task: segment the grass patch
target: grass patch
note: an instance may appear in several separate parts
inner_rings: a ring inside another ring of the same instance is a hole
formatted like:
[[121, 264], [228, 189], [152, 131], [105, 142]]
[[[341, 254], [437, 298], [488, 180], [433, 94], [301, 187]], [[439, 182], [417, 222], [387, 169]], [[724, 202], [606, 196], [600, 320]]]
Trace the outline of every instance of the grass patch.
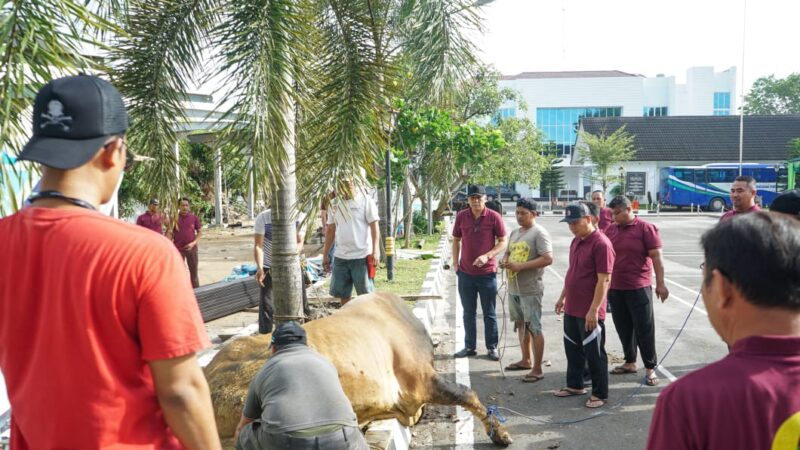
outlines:
[[[422, 250], [428, 252], [434, 252], [438, 249], [440, 238], [441, 240], [441, 234], [435, 234], [431, 235], [425, 234], [417, 234], [412, 236], [411, 243], [411, 249], [417, 249], [417, 245], [420, 240], [424, 240]], [[398, 238], [395, 243], [397, 248], [402, 248], [405, 242], [405, 238]]]
[[400, 295], [418, 295], [430, 267], [430, 261], [418, 259], [409, 260], [405, 259], [395, 260], [394, 277], [392, 281], [387, 281], [387, 275], [385, 266], [381, 265], [378, 270], [374, 281], [376, 290], [391, 292]]

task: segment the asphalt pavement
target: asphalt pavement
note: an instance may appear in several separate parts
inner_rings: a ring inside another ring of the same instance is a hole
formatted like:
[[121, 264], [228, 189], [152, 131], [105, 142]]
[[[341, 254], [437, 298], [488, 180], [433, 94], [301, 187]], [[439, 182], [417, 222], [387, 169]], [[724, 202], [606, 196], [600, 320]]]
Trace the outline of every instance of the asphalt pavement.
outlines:
[[[557, 398], [552, 393], [564, 386], [566, 365], [561, 318], [552, 311], [561, 289], [568, 264], [568, 250], [572, 237], [566, 224], [557, 222], [561, 217], [546, 216], [537, 219], [552, 235], [554, 250], [554, 263], [545, 273], [545, 294], [543, 302], [543, 332], [546, 337], [544, 379], [535, 383], [522, 383], [520, 379], [525, 372], [500, 372], [502, 367], [518, 360], [520, 356], [518, 341], [511, 322], [507, 320], [507, 306], [498, 299], [497, 310], [502, 358], [500, 363], [489, 360], [483, 347], [483, 329], [480, 308], [478, 319], [478, 356], [461, 365], [462, 379], [467, 379], [486, 406], [495, 405], [507, 421], [506, 425], [514, 440], [513, 448], [536, 449], [644, 449], [655, 402], [660, 391], [673, 380], [727, 355], [727, 348], [711, 327], [700, 298], [681, 335], [665, 359], [665, 353], [672, 344], [698, 296], [701, 280], [702, 252], [699, 243], [700, 235], [715, 224], [719, 218], [712, 215], [671, 216], [661, 215], [642, 218], [659, 226], [664, 247], [665, 271], [670, 296], [663, 304], [655, 299], [656, 343], [659, 359], [664, 364], [659, 370], [660, 384], [656, 387], [643, 386], [644, 370], [640, 363], [638, 374], [609, 375], [610, 398], [606, 406], [598, 410], [587, 409], [583, 405], [588, 396]], [[450, 353], [463, 347], [458, 330], [461, 324], [455, 277], [451, 271], [449, 275], [448, 303], [450, 308], [438, 333]], [[430, 448], [452, 448], [456, 445], [451, 433], [431, 432], [429, 428], [445, 425], [447, 414], [439, 413], [440, 420], [428, 421], [415, 428], [416, 433], [428, 437], [414, 446]], [[622, 362], [622, 351], [610, 313], [607, 317], [607, 348], [610, 368]], [[479, 423], [475, 421], [468, 439], [459, 438], [458, 448], [493, 448]], [[509, 232], [518, 226], [513, 217], [505, 217]], [[458, 379], [459, 363], [446, 368], [455, 370]], [[447, 358], [443, 353], [436, 359]]]

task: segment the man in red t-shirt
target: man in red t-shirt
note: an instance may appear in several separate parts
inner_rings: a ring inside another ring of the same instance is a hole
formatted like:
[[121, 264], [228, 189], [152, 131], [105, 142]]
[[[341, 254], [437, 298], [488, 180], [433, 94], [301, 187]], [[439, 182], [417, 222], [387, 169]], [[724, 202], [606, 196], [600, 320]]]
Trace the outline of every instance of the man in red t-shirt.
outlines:
[[594, 190], [591, 197], [593, 203], [598, 207], [598, 223], [596, 228], [605, 233], [606, 228], [614, 222], [613, 219], [611, 209], [606, 206], [606, 202], [603, 191], [599, 190]]
[[754, 212], [721, 223], [703, 235], [701, 242], [704, 252], [702, 295], [709, 319], [716, 332], [732, 349], [724, 359], [682, 377], [664, 389], [658, 399], [651, 424], [647, 448], [651, 450], [702, 449], [750, 449], [797, 450], [800, 437], [800, 222], [783, 214]]
[[20, 155], [20, 159], [41, 163], [40, 191], [29, 199], [31, 206], [0, 221], [0, 334], [0, 369], [4, 374], [11, 407], [11, 450], [67, 448], [75, 449], [124, 448], [139, 449], [220, 448], [208, 387], [194, 353], [209, 345], [194, 295], [183, 273], [181, 261], [169, 242], [140, 227], [102, 215], [95, 210], [114, 196], [131, 153], [126, 150], [125, 135], [129, 122], [121, 96], [111, 84], [96, 77], [81, 75], [53, 80], [38, 92], [33, 109], [33, 136]]
[[616, 255], [608, 297], [608, 301], [612, 308], [613, 321], [622, 345], [626, 363], [614, 368], [610, 373], [616, 375], [636, 373], [637, 345], [641, 354], [646, 376], [646, 385], [656, 386], [659, 380], [655, 372], [657, 361], [655, 342], [655, 325], [652, 301], [653, 292], [652, 281], [654, 270], [656, 277], [656, 295], [663, 303], [670, 294], [665, 284], [664, 269], [661, 253], [662, 245], [658, 229], [655, 225], [640, 219], [633, 214], [630, 200], [623, 196], [617, 196], [609, 203], [615, 222], [606, 229], [606, 234], [613, 246]]
[[147, 228], [160, 234], [163, 234], [163, 222], [161, 213], [158, 211], [159, 203], [158, 199], [152, 198], [149, 203], [147, 211], [146, 211], [137, 218], [136, 224], [143, 227]]
[[201, 235], [202, 225], [200, 219], [195, 215], [190, 212], [190, 201], [186, 196], [180, 201], [178, 218], [173, 230], [172, 237], [174, 244], [186, 262], [190, 275], [191, 284], [193, 288], [199, 287], [198, 267], [199, 262], [197, 245]]
[[464, 310], [463, 317], [465, 332], [465, 347], [454, 355], [459, 358], [477, 355], [476, 346], [477, 333], [476, 328], [477, 300], [479, 296], [483, 314], [485, 341], [488, 358], [497, 361], [500, 357], [497, 349], [498, 339], [498, 330], [495, 310], [496, 306], [497, 287], [496, 272], [497, 265], [496, 256], [505, 250], [507, 237], [503, 218], [496, 212], [487, 208], [485, 187], [481, 185], [471, 185], [468, 189], [469, 208], [462, 210], [457, 214], [453, 228], [452, 257], [452, 265], [457, 271], [459, 297]]
[[731, 187], [730, 194], [733, 206], [733, 209], [725, 213], [721, 216], [720, 221], [725, 221], [737, 215], [752, 212], [759, 211], [760, 207], [754, 202], [757, 194], [756, 183], [754, 178], [750, 176], [739, 176], [734, 181]]
[[589, 408], [597, 408], [604, 405], [608, 396], [607, 356], [605, 349], [605, 335], [606, 295], [611, 277], [615, 254], [609, 239], [594, 227], [589, 209], [584, 204], [576, 203], [567, 206], [563, 222], [567, 222], [571, 231], [575, 237], [570, 245], [569, 258], [569, 267], [565, 278], [564, 287], [555, 307], [556, 314], [564, 313], [564, 342], [567, 359], [567, 386], [555, 392], [556, 397], [567, 397], [587, 394], [584, 388], [583, 373], [587, 361], [592, 382], [592, 395], [584, 405]]

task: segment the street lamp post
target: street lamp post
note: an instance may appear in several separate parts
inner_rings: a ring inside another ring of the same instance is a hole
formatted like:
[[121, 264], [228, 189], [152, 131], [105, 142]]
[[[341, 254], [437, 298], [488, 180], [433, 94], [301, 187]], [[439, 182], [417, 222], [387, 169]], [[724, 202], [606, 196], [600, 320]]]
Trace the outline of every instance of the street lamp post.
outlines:
[[622, 196], [626, 196], [626, 189], [624, 175], [624, 167], [620, 165], [619, 169], [620, 177], [620, 188], [621, 194]]
[[387, 148], [385, 156], [385, 167], [386, 183], [385, 187], [386, 193], [386, 225], [387, 233], [385, 241], [385, 248], [387, 275], [387, 280], [393, 280], [394, 264], [393, 256], [394, 248], [394, 242], [392, 224], [392, 218], [391, 207], [392, 203], [391, 168], [392, 153], [391, 146], [391, 137], [393, 132], [395, 121], [395, 111], [391, 111], [390, 116], [390, 120], [387, 143]]

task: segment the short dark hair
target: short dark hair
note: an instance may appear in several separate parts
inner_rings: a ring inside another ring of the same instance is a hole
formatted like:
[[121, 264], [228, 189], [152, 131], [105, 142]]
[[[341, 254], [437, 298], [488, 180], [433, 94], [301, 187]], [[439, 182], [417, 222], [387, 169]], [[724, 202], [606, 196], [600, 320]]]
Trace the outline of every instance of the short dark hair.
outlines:
[[631, 207], [631, 202], [627, 197], [619, 195], [621, 196], [615, 196], [607, 205], [608, 208], [614, 209], [620, 207], [626, 208]]
[[754, 190], [756, 189], [756, 183], [755, 179], [751, 176], [745, 175], [740, 175], [742, 176], [737, 176], [734, 181], [735, 182], [743, 182], [747, 183], [750, 188]]
[[592, 191], [592, 194], [597, 193], [599, 193], [605, 197], [605, 193], [601, 190], [600, 189]]
[[187, 197], [183, 197], [179, 200], [179, 204], [181, 201], [185, 201], [190, 204], [191, 204], [191, 202], [189, 198]]
[[579, 202], [587, 207], [591, 216], [598, 218], [599, 218], [599, 208], [597, 205], [590, 201], [584, 200], [579, 201]]
[[788, 308], [795, 311], [800, 311], [800, 222], [782, 214], [760, 211], [736, 216], [729, 220], [720, 223], [702, 236], [701, 243], [704, 250], [706, 275], [704, 282], [706, 286], [710, 282], [712, 270], [716, 269], [726, 277], [742, 294], [751, 304], [766, 308]]

